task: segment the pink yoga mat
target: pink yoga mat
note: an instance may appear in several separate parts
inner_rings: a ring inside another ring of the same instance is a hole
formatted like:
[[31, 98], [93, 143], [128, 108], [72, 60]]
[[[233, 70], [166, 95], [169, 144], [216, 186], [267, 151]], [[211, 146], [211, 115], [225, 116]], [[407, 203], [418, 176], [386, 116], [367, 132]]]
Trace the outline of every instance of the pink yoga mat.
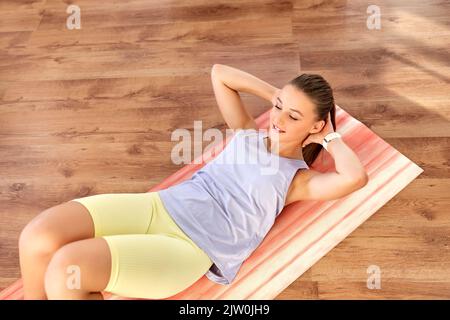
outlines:
[[[337, 106], [336, 111], [336, 128], [342, 135], [344, 140], [357, 154], [369, 175], [369, 183], [363, 188], [341, 199], [330, 201], [298, 201], [285, 207], [276, 220], [274, 225], [260, 245], [243, 264], [233, 283], [227, 286], [214, 283], [204, 276], [188, 288], [167, 299], [273, 299], [300, 276], [392, 198], [423, 172], [421, 168], [390, 145], [359, 121]], [[148, 191], [160, 190], [189, 178], [199, 169], [223, 150], [229, 140], [226, 140], [214, 147], [211, 152], [205, 152], [201, 161], [195, 161], [185, 166]], [[310, 168], [323, 172], [334, 170], [334, 161], [326, 151], [322, 152]], [[0, 299], [23, 299], [22, 282], [21, 278], [0, 293]], [[269, 110], [255, 120], [259, 128], [268, 128]], [[105, 299], [131, 299], [104, 292]]]

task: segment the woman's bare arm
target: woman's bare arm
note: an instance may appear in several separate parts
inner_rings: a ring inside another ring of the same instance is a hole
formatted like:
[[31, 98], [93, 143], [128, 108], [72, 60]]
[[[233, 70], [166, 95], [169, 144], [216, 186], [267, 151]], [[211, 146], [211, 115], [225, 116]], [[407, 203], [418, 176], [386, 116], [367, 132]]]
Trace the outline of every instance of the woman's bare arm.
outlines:
[[[368, 183], [369, 179], [364, 167], [357, 155], [341, 138], [330, 140], [327, 147], [328, 151], [333, 158], [335, 163], [336, 171], [323, 173], [313, 170], [301, 170], [294, 180], [294, 185], [289, 200], [291, 202], [299, 200], [334, 200], [345, 196], [363, 187]], [[332, 126], [330, 114], [328, 114], [328, 118], [324, 126], [320, 132], [310, 135], [304, 144], [315, 143], [321, 143], [327, 134], [334, 131]]]
[[345, 196], [365, 186], [369, 180], [368, 176], [358, 157], [353, 151], [342, 139], [335, 139], [330, 141], [327, 147], [329, 152], [334, 159], [335, 163], [336, 171], [323, 173], [313, 170], [301, 170], [297, 178], [295, 179], [290, 202], [301, 200], [334, 200]]
[[273, 98], [274, 94], [278, 89], [266, 82], [246, 72], [226, 65], [218, 64], [214, 64], [211, 71], [211, 77], [213, 88], [218, 106], [225, 121], [231, 129], [237, 129], [258, 128], [253, 118], [248, 112], [243, 104], [238, 92], [240, 91], [253, 94], [269, 101]]

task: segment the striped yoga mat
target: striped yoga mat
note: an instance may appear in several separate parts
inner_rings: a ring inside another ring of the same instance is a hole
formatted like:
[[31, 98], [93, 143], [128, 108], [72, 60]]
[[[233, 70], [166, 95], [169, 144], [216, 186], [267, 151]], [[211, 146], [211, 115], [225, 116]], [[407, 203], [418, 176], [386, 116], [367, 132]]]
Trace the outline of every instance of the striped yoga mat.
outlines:
[[[214, 283], [204, 276], [188, 288], [169, 299], [273, 299], [321, 258], [424, 171], [409, 159], [399, 152], [359, 121], [337, 106], [336, 111], [336, 129], [341, 133], [346, 144], [357, 153], [369, 175], [369, 183], [363, 188], [341, 199], [330, 201], [298, 201], [285, 207], [276, 220], [274, 225], [260, 245], [243, 264], [233, 283], [227, 286]], [[221, 152], [229, 140], [225, 140], [200, 157], [201, 161], [195, 161], [185, 166], [148, 191], [155, 191], [166, 188], [189, 178], [208, 161]], [[327, 152], [322, 152], [310, 168], [323, 172], [334, 170], [334, 161]], [[0, 293], [0, 299], [23, 299], [22, 284], [20, 279]], [[268, 128], [269, 110], [255, 120], [259, 128]], [[104, 292], [105, 299], [130, 299]]]

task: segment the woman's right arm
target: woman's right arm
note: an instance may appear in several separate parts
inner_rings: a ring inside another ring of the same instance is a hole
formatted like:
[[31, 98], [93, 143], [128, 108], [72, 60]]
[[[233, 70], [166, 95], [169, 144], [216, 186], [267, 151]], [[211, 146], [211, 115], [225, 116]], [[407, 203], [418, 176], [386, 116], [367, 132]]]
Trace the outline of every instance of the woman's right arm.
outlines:
[[274, 101], [274, 97], [279, 91], [279, 89], [260, 79], [244, 71], [228, 66], [220, 64], [214, 64], [211, 71], [211, 77], [213, 88], [218, 106], [222, 114], [225, 121], [230, 128], [235, 129], [241, 128], [243, 129], [252, 128], [257, 129], [256, 123], [243, 104], [238, 92], [239, 91], [250, 93], [272, 102]]

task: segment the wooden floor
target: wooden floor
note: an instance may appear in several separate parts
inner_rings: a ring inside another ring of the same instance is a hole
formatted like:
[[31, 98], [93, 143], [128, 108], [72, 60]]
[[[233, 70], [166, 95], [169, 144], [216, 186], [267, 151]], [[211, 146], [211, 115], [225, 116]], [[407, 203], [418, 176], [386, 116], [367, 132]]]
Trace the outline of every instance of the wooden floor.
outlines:
[[[0, 7], [0, 288], [4, 288], [20, 277], [17, 243], [20, 232], [28, 221], [45, 209], [73, 198], [102, 193], [144, 192], [181, 167], [170, 161], [171, 148], [178, 142], [171, 140], [171, 132], [179, 127], [193, 130], [194, 121], [202, 120], [203, 129], [214, 127], [224, 130], [225, 126], [216, 104], [210, 81], [210, 68], [215, 63], [228, 64], [251, 73], [279, 87], [302, 72], [320, 73], [331, 83], [338, 104], [425, 170], [418, 178], [279, 295], [277, 299], [392, 299], [450, 299], [450, 103], [450, 0], [376, 0], [381, 10], [381, 30], [367, 29], [367, 8], [374, 1], [266, 0], [201, 1], [163, 0], [98, 1], [78, 0], [74, 2], [81, 8], [81, 30], [67, 30], [66, 24], [68, 0], [1, 0]], [[270, 103], [253, 96], [241, 94], [252, 115], [257, 116], [269, 108]], [[381, 290], [367, 289], [367, 269], [371, 264], [381, 267]]]

